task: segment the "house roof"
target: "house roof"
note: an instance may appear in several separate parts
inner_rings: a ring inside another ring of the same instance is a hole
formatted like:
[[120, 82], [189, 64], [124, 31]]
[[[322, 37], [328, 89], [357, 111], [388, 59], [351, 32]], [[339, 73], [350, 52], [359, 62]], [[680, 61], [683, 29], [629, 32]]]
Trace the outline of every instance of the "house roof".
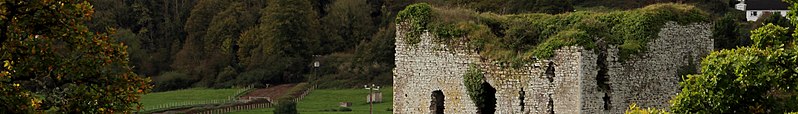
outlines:
[[746, 0], [745, 2], [746, 6], [746, 10], [788, 10], [788, 8], [789, 4], [780, 0]]

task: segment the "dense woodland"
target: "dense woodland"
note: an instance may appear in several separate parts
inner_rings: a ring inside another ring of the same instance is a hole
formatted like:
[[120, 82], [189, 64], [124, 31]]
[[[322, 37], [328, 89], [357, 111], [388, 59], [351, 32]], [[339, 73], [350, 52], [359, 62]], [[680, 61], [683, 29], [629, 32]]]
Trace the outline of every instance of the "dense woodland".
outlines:
[[[499, 14], [538, 13], [554, 14], [571, 12], [577, 10], [622, 10], [642, 7], [652, 3], [672, 2], [694, 4], [713, 14], [717, 19], [729, 12], [734, 0], [620, 0], [614, 1], [592, 0], [431, 0], [424, 1], [408, 0], [293, 0], [289, 1], [271, 0], [235, 0], [231, 1], [213, 0], [167, 0], [159, 1], [111, 0], [92, 0], [95, 10], [91, 21], [87, 23], [90, 30], [98, 32], [114, 32], [114, 36], [129, 46], [130, 60], [136, 74], [152, 77], [156, 91], [168, 90], [192, 87], [222, 87], [287, 83], [306, 81], [318, 82], [321, 87], [346, 88], [371, 83], [390, 85], [392, 78], [395, 16], [399, 10], [412, 3], [425, 2], [438, 6], [466, 8], [481, 12], [491, 12]], [[313, 61], [319, 61], [320, 67], [315, 69], [312, 65]]]
[[[671, 102], [671, 111], [678, 113], [777, 113], [798, 111], [798, 65], [798, 42], [795, 26], [798, 22], [770, 14], [755, 22], [746, 22], [742, 12], [731, 9], [736, 0], [477, 0], [268, 0], [90, 0], [44, 0], [38, 1], [9, 0], [0, 2], [0, 103], [0, 113], [129, 113], [139, 108], [141, 95], [151, 92], [196, 87], [220, 88], [237, 86], [308, 82], [323, 88], [350, 88], [369, 83], [391, 85], [396, 18], [407, 5], [424, 2], [413, 6], [432, 6], [471, 12], [467, 14], [434, 15], [441, 19], [456, 19], [465, 15], [479, 14], [494, 15], [529, 13], [566, 14], [560, 15], [528, 14], [530, 15], [564, 17], [585, 15], [589, 13], [569, 13], [577, 11], [605, 12], [634, 9], [657, 3], [672, 2], [693, 5], [701, 9], [698, 13], [707, 14], [714, 27], [713, 34], [716, 50], [702, 61], [700, 73], [693, 72], [683, 75], [682, 90]], [[481, 29], [497, 36], [481, 38], [498, 42], [496, 47], [515, 49], [527, 49], [544, 39], [532, 37], [540, 34], [528, 34], [523, 25], [482, 23], [490, 27]], [[445, 23], [432, 23], [423, 27], [442, 27], [429, 29], [436, 35], [453, 36], [457, 31], [435, 31], [440, 30], [455, 30]], [[655, 109], [641, 109], [632, 104], [628, 113], [668, 112]], [[798, 0], [784, 0], [794, 5], [788, 16], [798, 19]], [[652, 29], [635, 26], [613, 26], [636, 33]], [[471, 82], [479, 82], [478, 70], [471, 70]], [[549, 19], [540, 22], [557, 22], [563, 20]], [[314, 61], [320, 62], [320, 67], [314, 68]], [[642, 9], [617, 13], [646, 11]], [[538, 22], [529, 22], [534, 25], [545, 24]], [[608, 17], [612, 19], [620, 19], [624, 17]]]

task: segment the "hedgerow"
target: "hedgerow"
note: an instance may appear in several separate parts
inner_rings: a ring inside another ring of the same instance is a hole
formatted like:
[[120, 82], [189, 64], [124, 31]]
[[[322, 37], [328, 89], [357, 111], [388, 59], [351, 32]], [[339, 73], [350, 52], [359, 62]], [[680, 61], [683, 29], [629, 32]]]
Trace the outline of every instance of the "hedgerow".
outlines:
[[[407, 43], [412, 44], [420, 42], [419, 34], [426, 30], [436, 37], [435, 42], [451, 44], [450, 47], [465, 41], [467, 49], [474, 50], [485, 57], [502, 62], [515, 63], [531, 62], [534, 58], [549, 58], [554, 55], [553, 51], [564, 46], [581, 46], [587, 49], [593, 49], [598, 46], [617, 45], [622, 59], [627, 58], [632, 55], [646, 51], [646, 43], [658, 37], [659, 30], [670, 20], [681, 24], [686, 24], [709, 21], [708, 14], [693, 6], [673, 3], [651, 5], [643, 8], [625, 11], [603, 12], [591, 12], [587, 11], [573, 12], [553, 15], [536, 13], [530, 14], [498, 15], [491, 13], [482, 13], [454, 8], [450, 9], [437, 8], [425, 3], [421, 3], [409, 6], [398, 14], [397, 21], [402, 22], [407, 21], [410, 25], [410, 32], [405, 39]], [[597, 40], [604, 43], [597, 44]]]

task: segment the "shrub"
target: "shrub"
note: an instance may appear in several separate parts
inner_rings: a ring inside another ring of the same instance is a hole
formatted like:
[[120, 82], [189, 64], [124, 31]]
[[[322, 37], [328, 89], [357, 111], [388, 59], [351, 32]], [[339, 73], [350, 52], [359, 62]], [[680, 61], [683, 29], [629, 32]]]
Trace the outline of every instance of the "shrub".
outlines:
[[[576, 29], [572, 29], [568, 30], [562, 31], [561, 32], [550, 38], [545, 42], [537, 47], [533, 52], [535, 56], [542, 57], [550, 57], [554, 55], [554, 50], [555, 50], [564, 46], [569, 46], [577, 44], [580, 42], [592, 42], [586, 38], [588, 37], [588, 36], [585, 31], [583, 31]], [[584, 45], [593, 45], [588, 43], [584, 43]], [[584, 46], [587, 47], [589, 46]]]
[[780, 47], [785, 45], [789, 45], [789, 43], [793, 41], [790, 41], [791, 37], [789, 37], [789, 33], [788, 29], [771, 23], [768, 23], [768, 24], [760, 28], [753, 31], [751, 32], [754, 33], [764, 33], [762, 34], [753, 34], [751, 37], [752, 41], [754, 42], [753, 47], [763, 48], [768, 47]]
[[466, 87], [468, 94], [473, 102], [477, 105], [479, 112], [484, 113], [493, 113], [495, 110], [495, 99], [486, 99], [485, 95], [486, 96], [490, 96], [489, 95], [485, 90], [488, 88], [484, 88], [483, 85], [485, 83], [483, 73], [482, 75], [482, 70], [481, 70], [476, 66], [478, 65], [471, 64], [466, 74], [465, 73], [463, 77], [464, 79], [464, 84]]
[[222, 70], [216, 77], [216, 82], [215, 80], [214, 88], [227, 88], [231, 87], [234, 82], [232, 81], [238, 76], [238, 72], [233, 68], [234, 67], [228, 66]]
[[431, 18], [431, 11], [432, 9], [430, 5], [426, 3], [420, 3], [416, 4], [410, 5], [403, 10], [398, 13], [396, 22], [406, 22], [410, 24], [411, 30], [407, 35], [404, 41], [409, 44], [415, 44], [421, 41], [419, 37], [427, 28], [427, 24]]
[[253, 85], [256, 87], [265, 87], [264, 83], [276, 83], [281, 81], [280, 77], [278, 76], [274, 76], [277, 75], [275, 71], [263, 69], [254, 69], [252, 70], [241, 73], [241, 75], [236, 78], [236, 82], [239, 84], [248, 85]]
[[183, 73], [175, 71], [170, 71], [172, 72], [166, 72], [160, 75], [161, 76], [154, 77], [155, 88], [152, 90], [156, 92], [160, 91], [164, 91], [182, 89], [188, 88], [197, 80], [191, 78], [187, 75]]
[[274, 113], [277, 114], [298, 114], [298, 112], [296, 108], [296, 103], [290, 100], [280, 100], [280, 101], [275, 107]]
[[634, 103], [633, 102], [625, 112], [625, 114], [670, 114], [670, 113], [664, 110], [652, 108], [641, 109], [641, 107], [639, 107]]

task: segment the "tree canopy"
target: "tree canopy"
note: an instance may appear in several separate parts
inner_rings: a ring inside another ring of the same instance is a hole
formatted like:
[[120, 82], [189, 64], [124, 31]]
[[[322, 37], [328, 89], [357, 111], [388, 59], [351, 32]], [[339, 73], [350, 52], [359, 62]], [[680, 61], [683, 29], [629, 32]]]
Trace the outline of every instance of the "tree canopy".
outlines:
[[92, 5], [86, 0], [58, 1], [45, 0], [41, 1], [28, 1], [12, 0], [10, 1], [0, 1], [0, 49], [0, 61], [3, 65], [0, 69], [0, 97], [0, 103], [0, 113], [32, 113], [37, 112], [58, 113], [102, 113], [127, 112], [137, 109], [139, 97], [150, 89], [149, 79], [136, 75], [128, 64], [127, 46], [122, 43], [118, 43], [107, 34], [90, 32], [85, 23], [93, 13]]
[[[308, 60], [317, 48], [319, 43], [318, 24], [316, 12], [313, 11], [309, 1], [301, 0], [277, 0], [268, 2], [269, 6], [263, 10], [262, 14], [261, 23], [255, 28], [244, 32], [240, 37], [237, 43], [240, 47], [238, 51], [238, 57], [243, 63], [244, 68], [250, 71], [257, 70], [266, 70], [266, 76], [279, 76], [278, 80], [271, 80], [274, 81], [293, 82], [297, 82], [303, 79], [300, 72], [305, 71], [310, 62]], [[267, 81], [257, 81], [255, 82], [270, 83]], [[255, 76], [262, 77], [262, 75], [253, 75]], [[263, 71], [254, 71], [257, 72], [265, 72]]]

